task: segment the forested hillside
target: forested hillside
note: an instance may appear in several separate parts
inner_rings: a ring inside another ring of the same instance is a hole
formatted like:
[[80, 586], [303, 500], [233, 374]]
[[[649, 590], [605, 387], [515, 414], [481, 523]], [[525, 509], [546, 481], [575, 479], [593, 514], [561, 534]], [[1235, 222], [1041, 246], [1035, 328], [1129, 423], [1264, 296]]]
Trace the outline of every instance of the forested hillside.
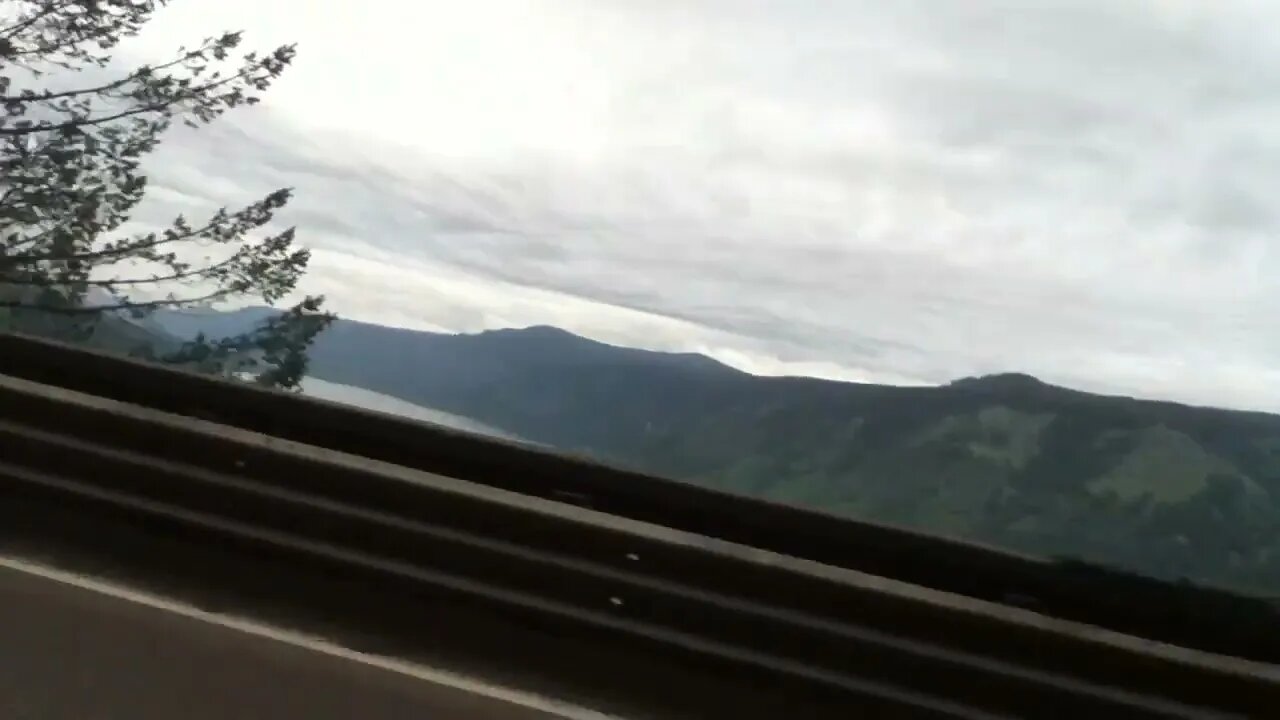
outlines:
[[[941, 388], [908, 388], [748, 375], [701, 356], [656, 353], [604, 345], [549, 327], [494, 331], [473, 335], [432, 334], [340, 320], [313, 347], [311, 373], [322, 379], [370, 389], [474, 419], [530, 440], [725, 489], [1034, 552], [1100, 561], [1168, 578], [1187, 578], [1280, 595], [1280, 417], [1095, 395], [1052, 386], [1027, 376], [1011, 374], [961, 380]], [[207, 322], [229, 327], [254, 315], [164, 318], [165, 326], [182, 335]]]

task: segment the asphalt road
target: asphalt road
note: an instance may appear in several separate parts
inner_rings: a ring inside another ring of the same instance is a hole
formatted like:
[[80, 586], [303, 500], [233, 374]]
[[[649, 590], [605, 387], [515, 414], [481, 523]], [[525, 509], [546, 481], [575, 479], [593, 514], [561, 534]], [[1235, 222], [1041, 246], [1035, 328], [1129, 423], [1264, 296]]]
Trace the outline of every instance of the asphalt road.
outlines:
[[54, 575], [35, 574], [7, 561], [0, 563], [0, 717], [10, 720], [329, 720], [541, 720], [590, 716], [553, 710], [499, 689], [427, 680], [363, 660], [157, 608], [123, 597], [106, 594]]

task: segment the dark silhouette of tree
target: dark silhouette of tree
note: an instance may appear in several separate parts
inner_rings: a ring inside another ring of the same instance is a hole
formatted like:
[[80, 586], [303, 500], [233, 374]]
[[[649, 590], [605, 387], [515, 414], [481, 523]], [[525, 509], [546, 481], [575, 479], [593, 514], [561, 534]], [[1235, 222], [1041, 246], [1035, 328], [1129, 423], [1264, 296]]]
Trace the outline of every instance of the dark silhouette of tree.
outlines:
[[[179, 216], [163, 231], [130, 233], [120, 230], [148, 188], [139, 164], [175, 121], [197, 128], [232, 108], [253, 104], [290, 63], [296, 51], [291, 44], [266, 53], [238, 53], [242, 34], [231, 31], [207, 38], [158, 64], [124, 67], [113, 51], [122, 39], [136, 35], [166, 0], [0, 0], [0, 306], [13, 316], [55, 318], [50, 324], [82, 331], [115, 316], [143, 317], [158, 308], [192, 307], [225, 300], [255, 298], [273, 306], [292, 292], [307, 266], [310, 252], [296, 245], [294, 228], [269, 234], [265, 228], [290, 198], [290, 189], [280, 189], [239, 210], [220, 209], [198, 222]], [[150, 350], [156, 359], [192, 364], [209, 371], [253, 375], [262, 384], [294, 388], [305, 370], [307, 346], [332, 320], [318, 297], [310, 297], [252, 332], [211, 343], [202, 337], [176, 350]]]

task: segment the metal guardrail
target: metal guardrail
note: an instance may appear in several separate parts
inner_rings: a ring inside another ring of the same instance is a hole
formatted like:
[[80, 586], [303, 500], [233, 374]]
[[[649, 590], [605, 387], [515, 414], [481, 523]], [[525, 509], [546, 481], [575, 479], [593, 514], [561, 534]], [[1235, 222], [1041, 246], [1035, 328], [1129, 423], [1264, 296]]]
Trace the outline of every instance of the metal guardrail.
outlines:
[[[43, 508], [84, 507], [83, 517], [120, 517], [122, 525], [144, 525], [155, 538], [180, 537], [236, 547], [243, 574], [256, 574], [258, 558], [270, 556], [315, 569], [307, 596], [331, 579], [334, 594], [354, 578], [376, 585], [383, 595], [449, 597], [456, 606], [485, 609], [492, 622], [545, 628], [542, 652], [554, 657], [559, 637], [576, 638], [598, 662], [621, 668], [631, 652], [650, 659], [613, 690], [634, 715], [720, 717], [737, 702], [734, 717], [777, 717], [779, 710], [726, 697], [726, 687], [748, 699], [762, 687], [772, 689], [800, 718], [845, 717], [854, 709], [880, 717], [1078, 717], [1090, 713], [1129, 718], [1263, 717], [1280, 705], [1280, 675], [1274, 667], [1152, 643], [1019, 610], [647, 523], [17, 378], [0, 376], [0, 497]], [[689, 692], [685, 699], [663, 698], [662, 673], [678, 673]], [[565, 681], [601, 672], [578, 663], [557, 670]], [[362, 617], [340, 617], [333, 622], [358, 626]], [[110, 531], [97, 539], [110, 546]]]
[[533, 497], [539, 497], [961, 595], [1024, 608], [1155, 640], [1234, 656], [1280, 663], [1280, 615], [1273, 604], [1206, 589], [1174, 585], [1076, 563], [1045, 560], [899, 528], [857, 521], [609, 467], [599, 463], [348, 406], [238, 384], [29, 337], [0, 333], [0, 373], [45, 383], [461, 479]]

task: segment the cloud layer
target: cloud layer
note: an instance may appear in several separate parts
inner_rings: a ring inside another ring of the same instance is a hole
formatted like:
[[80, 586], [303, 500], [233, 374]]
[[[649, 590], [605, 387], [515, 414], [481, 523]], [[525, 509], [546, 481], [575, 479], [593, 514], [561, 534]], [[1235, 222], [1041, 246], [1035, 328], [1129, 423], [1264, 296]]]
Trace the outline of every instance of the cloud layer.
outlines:
[[1271, 32], [1280, 16], [1270, 3], [1116, 0], [916, 2], [513, 0], [473, 2], [370, 0], [307, 16], [294, 3], [188, 2], [170, 8], [129, 52], [148, 56], [224, 26], [245, 27], [254, 42], [299, 41], [300, 59], [261, 107], [196, 133], [176, 132], [152, 164], [158, 186], [143, 220], [248, 200], [282, 185], [296, 186], [299, 196], [285, 217], [317, 251], [308, 289], [328, 292], [337, 310], [352, 317], [453, 331], [548, 322], [609, 341], [660, 348], [701, 350], [749, 369], [895, 382], [939, 382], [974, 374], [1016, 369], [1078, 387], [1221, 405], [1280, 410], [1280, 260], [1275, 239], [1280, 223], [1280, 49]]

